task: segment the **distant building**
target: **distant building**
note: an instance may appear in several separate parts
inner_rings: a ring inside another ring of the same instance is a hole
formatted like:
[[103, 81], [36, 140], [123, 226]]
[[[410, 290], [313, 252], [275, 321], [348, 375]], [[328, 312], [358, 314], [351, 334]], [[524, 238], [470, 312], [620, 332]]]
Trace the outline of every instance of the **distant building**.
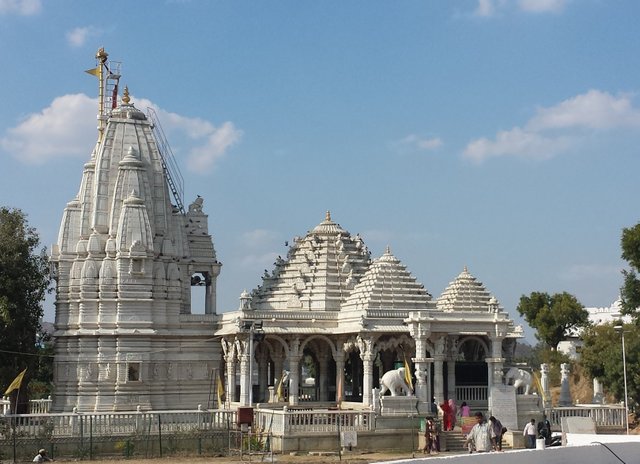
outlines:
[[[622, 315], [621, 310], [621, 299], [617, 299], [608, 307], [588, 307], [584, 309], [589, 312], [588, 320], [593, 325], [600, 325], [615, 322], [622, 320], [625, 323], [632, 323], [632, 318], [628, 315]], [[583, 332], [582, 328], [572, 331], [568, 334], [568, 338], [557, 345], [557, 350], [575, 360], [579, 359], [580, 351], [583, 344], [581, 337]]]

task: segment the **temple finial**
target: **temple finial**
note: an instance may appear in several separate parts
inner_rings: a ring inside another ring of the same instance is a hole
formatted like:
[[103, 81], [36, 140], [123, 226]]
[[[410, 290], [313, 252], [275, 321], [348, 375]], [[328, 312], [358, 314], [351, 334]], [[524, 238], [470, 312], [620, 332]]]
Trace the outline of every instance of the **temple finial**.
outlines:
[[331, 214], [329, 210], [327, 210], [326, 213], [325, 221], [331, 221]]
[[128, 87], [126, 85], [123, 94], [122, 101], [124, 104], [128, 104], [130, 103], [130, 99]]
[[391, 254], [390, 246], [388, 244], [386, 247], [385, 254]]
[[466, 265], [465, 265], [463, 269], [463, 272], [468, 273], [468, 269]]

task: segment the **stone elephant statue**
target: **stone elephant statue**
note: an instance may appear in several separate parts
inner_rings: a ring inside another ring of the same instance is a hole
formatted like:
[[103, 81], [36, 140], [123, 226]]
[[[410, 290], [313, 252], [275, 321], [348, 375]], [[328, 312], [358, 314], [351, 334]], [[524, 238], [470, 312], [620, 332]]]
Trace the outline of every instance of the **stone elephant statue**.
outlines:
[[529, 394], [531, 389], [532, 381], [532, 375], [528, 371], [515, 367], [513, 367], [508, 370], [504, 376], [505, 384], [512, 384], [517, 389], [523, 386], [524, 390], [524, 394]]
[[410, 396], [411, 391], [405, 380], [405, 368], [403, 367], [385, 372], [380, 380], [380, 396], [384, 396], [387, 391], [391, 392], [391, 396], [399, 396], [402, 391], [404, 391], [406, 396]]

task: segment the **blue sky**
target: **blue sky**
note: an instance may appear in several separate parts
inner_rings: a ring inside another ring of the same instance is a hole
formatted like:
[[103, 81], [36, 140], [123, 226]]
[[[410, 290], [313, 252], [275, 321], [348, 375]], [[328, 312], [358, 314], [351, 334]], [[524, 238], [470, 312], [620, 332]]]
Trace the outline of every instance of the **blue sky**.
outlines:
[[[286, 255], [285, 242], [321, 223], [327, 210], [348, 232], [361, 234], [375, 258], [388, 246], [435, 297], [467, 266], [519, 323], [515, 308], [520, 296], [535, 291], [569, 291], [587, 306], [607, 306], [617, 298], [623, 266], [619, 243], [621, 229], [639, 222], [633, 202], [638, 192], [640, 125], [639, 81], [640, 3], [633, 1], [576, 0], [302, 1], [80, 1], [0, 0], [0, 55], [3, 65], [0, 113], [0, 204], [24, 210], [47, 246], [55, 242], [63, 208], [78, 192], [82, 168], [95, 143], [96, 80], [82, 71], [93, 67], [95, 51], [103, 45], [113, 61], [122, 61], [122, 84], [128, 86], [137, 107], [154, 106], [185, 177], [185, 203], [202, 194], [222, 269], [218, 283], [219, 311], [236, 310], [241, 290], [254, 288], [278, 255]], [[53, 320], [53, 306], [47, 303], [45, 320]]]

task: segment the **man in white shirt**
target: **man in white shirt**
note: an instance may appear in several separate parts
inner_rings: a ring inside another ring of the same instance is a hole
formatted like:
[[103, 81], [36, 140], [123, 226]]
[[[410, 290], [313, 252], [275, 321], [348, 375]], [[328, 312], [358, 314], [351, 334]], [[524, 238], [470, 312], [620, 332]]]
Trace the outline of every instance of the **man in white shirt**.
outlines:
[[484, 420], [484, 415], [480, 412], [476, 412], [475, 417], [477, 422], [473, 427], [467, 436], [466, 445], [472, 442], [476, 452], [488, 452], [492, 450], [491, 437], [491, 425]]
[[536, 434], [535, 419], [532, 418], [528, 424], [524, 427], [523, 434], [525, 438], [525, 444], [526, 448], [536, 448]]

